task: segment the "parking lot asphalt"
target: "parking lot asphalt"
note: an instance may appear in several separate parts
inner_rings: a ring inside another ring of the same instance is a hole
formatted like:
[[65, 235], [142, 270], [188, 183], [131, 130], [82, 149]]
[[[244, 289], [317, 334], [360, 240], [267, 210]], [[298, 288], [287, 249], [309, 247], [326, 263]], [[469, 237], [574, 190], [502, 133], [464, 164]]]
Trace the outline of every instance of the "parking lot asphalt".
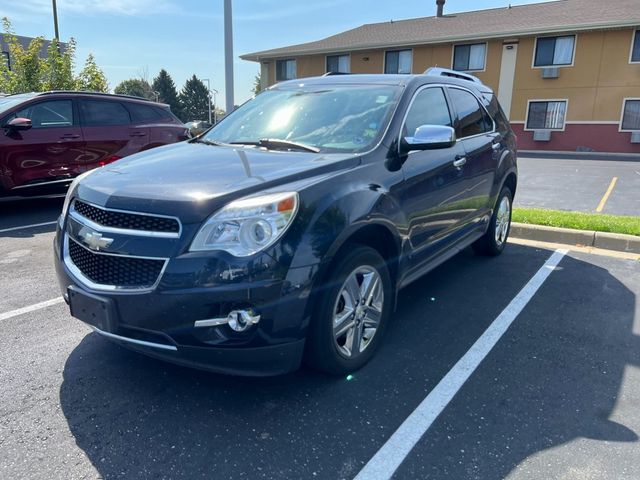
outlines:
[[[519, 175], [518, 190], [515, 200], [515, 207], [529, 207], [571, 211], [596, 212], [602, 203], [601, 213], [619, 215], [640, 215], [640, 162], [628, 161], [613, 161], [536, 158], [518, 158]], [[609, 195], [603, 204], [603, 199], [614, 182]]]
[[[348, 379], [329, 377], [305, 368], [288, 376], [260, 379], [230, 377], [191, 370], [143, 357], [104, 340], [69, 315], [67, 305], [59, 303], [18, 315], [10, 312], [59, 297], [51, 259], [52, 226], [0, 233], [0, 319], [0, 478], [354, 478], [382, 447], [481, 337], [554, 253], [543, 246], [510, 245], [499, 258], [483, 258], [466, 251], [402, 291], [383, 348], [371, 363]], [[401, 463], [393, 478], [454, 479], [640, 479], [640, 410], [640, 263], [636, 260], [569, 252], [549, 275], [506, 331]]]

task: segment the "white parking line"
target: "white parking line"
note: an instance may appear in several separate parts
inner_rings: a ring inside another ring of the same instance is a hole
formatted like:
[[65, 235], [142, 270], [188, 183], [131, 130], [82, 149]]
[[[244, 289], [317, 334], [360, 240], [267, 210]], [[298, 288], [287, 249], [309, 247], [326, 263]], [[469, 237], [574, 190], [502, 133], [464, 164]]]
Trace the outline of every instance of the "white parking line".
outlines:
[[468, 379], [501, 338], [568, 251], [558, 248], [474, 344], [400, 426], [357, 475], [354, 480], [379, 480], [390, 479], [399, 466]]
[[0, 321], [6, 320], [10, 318], [42, 309], [63, 302], [63, 297], [58, 297], [53, 299], [35, 304], [25, 307], [4, 313], [0, 313]]
[[54, 225], [58, 222], [55, 221], [51, 221], [53, 222], [47, 222], [35, 224], [21, 226], [4, 229], [0, 230], [0, 233], [22, 230], [30, 228], [40, 227], [43, 226]]

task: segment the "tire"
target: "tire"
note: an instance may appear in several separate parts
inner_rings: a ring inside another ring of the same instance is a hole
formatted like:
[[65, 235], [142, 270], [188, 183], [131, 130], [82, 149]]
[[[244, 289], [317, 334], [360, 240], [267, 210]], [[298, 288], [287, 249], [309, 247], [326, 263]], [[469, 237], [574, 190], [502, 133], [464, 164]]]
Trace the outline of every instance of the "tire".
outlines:
[[[305, 354], [305, 363], [318, 370], [335, 375], [343, 375], [361, 368], [370, 360], [380, 346], [394, 300], [392, 284], [389, 273], [384, 260], [377, 251], [369, 247], [354, 245], [347, 248], [344, 254], [337, 258], [331, 267], [331, 273], [322, 286], [311, 322]], [[362, 302], [362, 296], [366, 296], [364, 306]]]
[[476, 241], [473, 245], [474, 250], [479, 254], [491, 256], [496, 256], [502, 253], [506, 245], [511, 226], [512, 204], [513, 197], [512, 193], [508, 187], [503, 187], [497, 201], [491, 218], [489, 227], [483, 237]]

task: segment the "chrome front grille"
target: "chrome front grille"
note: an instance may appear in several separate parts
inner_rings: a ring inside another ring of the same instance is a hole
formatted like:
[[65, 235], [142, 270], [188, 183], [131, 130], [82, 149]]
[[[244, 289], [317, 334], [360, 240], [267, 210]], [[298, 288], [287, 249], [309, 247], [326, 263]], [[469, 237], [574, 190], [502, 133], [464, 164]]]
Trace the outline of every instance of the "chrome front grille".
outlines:
[[72, 214], [81, 217], [91, 222], [97, 227], [106, 227], [104, 231], [114, 230], [126, 231], [143, 235], [152, 235], [177, 237], [180, 233], [181, 227], [179, 220], [173, 217], [116, 210], [99, 207], [77, 199], [73, 202]]
[[109, 254], [102, 252], [95, 252], [81, 245], [74, 240], [67, 237], [66, 242], [67, 265], [75, 267], [76, 273], [80, 273], [90, 287], [99, 289], [138, 290], [148, 290], [154, 288], [159, 281], [166, 263], [165, 259], [146, 258]]

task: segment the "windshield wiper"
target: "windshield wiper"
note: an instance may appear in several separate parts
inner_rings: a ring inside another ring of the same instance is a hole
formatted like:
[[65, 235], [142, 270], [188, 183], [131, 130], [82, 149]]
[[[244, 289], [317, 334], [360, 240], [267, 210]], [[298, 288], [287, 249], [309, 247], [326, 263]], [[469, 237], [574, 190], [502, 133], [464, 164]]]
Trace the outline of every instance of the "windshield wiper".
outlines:
[[279, 139], [271, 139], [265, 138], [258, 141], [248, 141], [230, 142], [230, 144], [239, 145], [249, 145], [258, 146], [269, 149], [287, 149], [303, 151], [315, 153], [319, 153], [320, 149], [306, 144]]

